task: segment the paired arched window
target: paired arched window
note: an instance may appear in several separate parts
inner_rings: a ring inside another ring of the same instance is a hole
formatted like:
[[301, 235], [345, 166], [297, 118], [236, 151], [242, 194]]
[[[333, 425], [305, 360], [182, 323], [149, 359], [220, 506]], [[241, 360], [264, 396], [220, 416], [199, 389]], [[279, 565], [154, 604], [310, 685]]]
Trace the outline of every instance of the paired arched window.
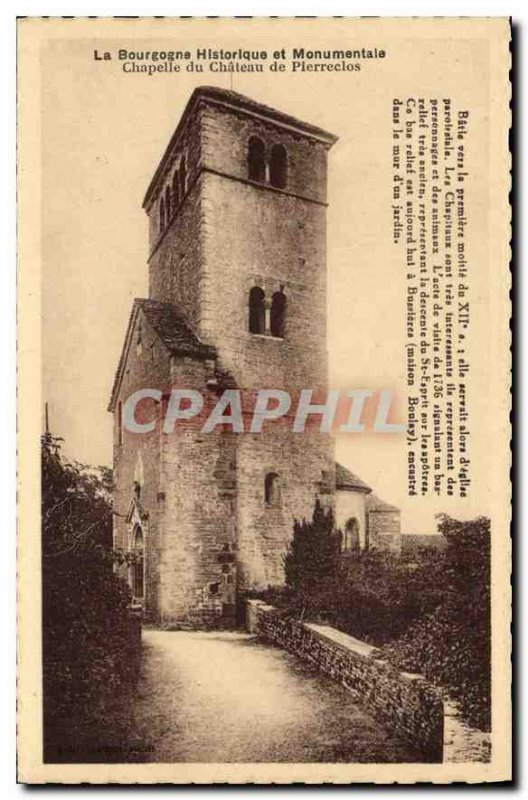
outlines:
[[265, 294], [261, 287], [255, 286], [250, 290], [249, 297], [249, 332], [255, 334], [265, 334]]
[[282, 289], [273, 294], [272, 299], [270, 317], [270, 331], [272, 336], [283, 338], [284, 336], [284, 329], [286, 305], [286, 297]]
[[173, 214], [175, 213], [187, 190], [187, 184], [186, 161], [184, 155], [180, 161], [179, 168], [175, 170], [172, 177], [172, 181], [169, 179], [164, 191], [162, 189], [159, 207], [159, 232], [162, 233], [170, 222]]
[[270, 166], [270, 184], [277, 188], [285, 188], [287, 183], [287, 152], [285, 146], [278, 144], [274, 144], [271, 149]]
[[134, 532], [133, 545], [132, 585], [132, 589], [133, 595], [136, 600], [143, 600], [144, 594], [144, 568], [143, 545], [143, 537], [141, 528], [137, 527]]
[[269, 313], [269, 320], [267, 320], [266, 303], [264, 290], [261, 287], [253, 286], [249, 293], [249, 332], [253, 334], [270, 335], [277, 338], [284, 338], [286, 307], [286, 296], [282, 288], [274, 293], [272, 297]]
[[264, 482], [264, 488], [265, 502], [266, 506], [279, 506], [281, 501], [280, 484], [280, 478], [278, 474], [274, 472], [271, 472], [266, 474]]
[[266, 177], [265, 145], [262, 140], [257, 137], [253, 136], [249, 138], [247, 159], [248, 171], [248, 179], [264, 183]]
[[288, 175], [287, 152], [286, 148], [280, 144], [274, 144], [271, 148], [269, 158], [269, 164], [266, 155], [266, 148], [264, 142], [255, 135], [249, 138], [247, 156], [248, 176], [249, 180], [265, 183], [267, 180], [267, 170], [269, 165], [269, 184], [274, 187], [283, 189], [286, 188]]

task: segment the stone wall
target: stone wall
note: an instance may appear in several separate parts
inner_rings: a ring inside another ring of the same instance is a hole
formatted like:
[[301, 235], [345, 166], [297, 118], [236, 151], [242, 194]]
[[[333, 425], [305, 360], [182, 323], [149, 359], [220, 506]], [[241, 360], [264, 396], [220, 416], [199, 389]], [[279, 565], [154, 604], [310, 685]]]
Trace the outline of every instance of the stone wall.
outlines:
[[[204, 419], [182, 422], [172, 434], [162, 435], [161, 465], [162, 511], [162, 536], [159, 543], [160, 622], [195, 628], [220, 627], [234, 623], [235, 608], [237, 547], [236, 532], [236, 507], [237, 435], [219, 426], [213, 433], [202, 433], [200, 429]], [[185, 387], [201, 390], [207, 407], [217, 399], [205, 388], [213, 366], [206, 362], [173, 357], [172, 366], [174, 386], [184, 375]]]
[[[277, 121], [203, 99], [185, 121], [163, 159], [145, 206], [150, 221], [149, 298], [176, 304], [200, 339], [215, 346], [218, 357], [216, 365], [176, 357], [157, 365], [157, 344], [148, 340], [139, 356], [131, 352], [121, 392], [124, 400], [133, 388], [180, 385], [208, 393], [215, 371], [244, 392], [265, 388], [288, 389], [296, 401], [300, 389], [327, 390], [326, 196], [327, 144]], [[271, 426], [261, 434], [231, 436], [220, 430], [204, 435], [191, 425], [177, 435], [165, 436], [158, 431], [149, 438], [125, 436], [124, 443], [116, 445], [117, 500], [123, 514], [129, 508], [137, 460], [141, 452], [145, 476], [141, 491], [141, 510], [148, 519], [145, 549], [146, 611], [162, 623], [197, 626], [220, 624], [234, 604], [237, 589], [284, 582], [283, 559], [295, 519], [311, 518], [316, 497], [326, 506], [333, 505], [335, 482], [332, 438], [313, 429], [303, 434], [293, 433], [290, 423]], [[285, 189], [248, 179], [248, 139], [255, 134], [262, 139], [269, 160], [274, 143], [287, 147], [288, 177]], [[282, 290], [287, 299], [283, 337], [249, 333], [248, 294], [254, 286], [263, 287], [269, 320], [272, 294]], [[164, 224], [160, 226], [161, 198], [164, 209], [175, 177], [185, 159], [187, 181]], [[279, 502], [265, 501], [265, 476], [274, 473], [280, 484]], [[116, 541], [126, 550], [131, 523], [123, 518], [116, 524]]]
[[[134, 482], [139, 478], [141, 492], [139, 501], [142, 511], [141, 519], [135, 520], [141, 524], [145, 565], [145, 590], [144, 609], [146, 616], [156, 616], [158, 611], [158, 563], [160, 528], [160, 431], [158, 426], [152, 433], [144, 434], [131, 433], [123, 427], [120, 436], [120, 423], [119, 402], [124, 403], [134, 391], [151, 387], [162, 388], [170, 385], [170, 359], [167, 351], [151, 328], [144, 314], [140, 310], [131, 337], [131, 344], [114, 416], [114, 445], [113, 449], [114, 483], [113, 500], [115, 513], [113, 519], [114, 548], [126, 552], [130, 550], [133, 521], [128, 518], [134, 496]], [[158, 414], [155, 404], [149, 404], [148, 419], [156, 419]], [[118, 571], [122, 578], [129, 579], [128, 569], [123, 564]], [[138, 327], [141, 326], [141, 345], [138, 344]]]
[[202, 278], [201, 217], [202, 194], [201, 189], [202, 178], [198, 177], [190, 187], [185, 197], [163, 233], [158, 239], [149, 259], [149, 298], [177, 305], [184, 314], [193, 329], [199, 329], [203, 311], [202, 306], [201, 282]]
[[[333, 503], [333, 460], [331, 454], [331, 443], [328, 436], [314, 431], [296, 435], [284, 425], [272, 425], [261, 434], [244, 434], [239, 437], [237, 451], [237, 516], [238, 540], [239, 591], [249, 588], [265, 588], [269, 585], [284, 584], [284, 557], [293, 534], [294, 519], [308, 519], [312, 516], [315, 500], [319, 499], [323, 507], [331, 507]], [[280, 484], [280, 502], [275, 505], [267, 505], [265, 501], [265, 475], [275, 473]], [[327, 484], [323, 479], [323, 473], [328, 476]]]
[[[326, 260], [326, 148], [301, 135], [294, 135], [273, 123], [211, 107], [203, 112], [201, 201], [202, 267], [200, 337], [217, 348], [220, 365], [226, 369], [246, 395], [256, 389], [277, 388], [288, 390], [293, 397], [293, 409], [300, 389], [327, 389]], [[263, 433], [241, 436], [237, 448], [237, 508], [239, 589], [284, 583], [283, 558], [293, 531], [294, 519], [311, 518], [316, 497], [325, 505], [333, 505], [334, 483], [333, 445], [329, 436], [312, 431], [293, 433], [292, 420], [264, 427]], [[252, 134], [260, 137], [269, 151], [273, 143], [282, 143], [288, 150], [288, 183], [285, 191], [247, 180], [247, 143]], [[248, 324], [248, 298], [253, 286], [262, 287], [268, 304], [281, 286], [286, 297], [284, 338], [249, 333]], [[266, 474], [277, 473], [280, 483], [280, 504], [265, 504], [264, 483]]]
[[359, 703], [364, 706], [393, 732], [410, 742], [423, 753], [424, 762], [441, 762], [443, 757], [444, 715], [442, 697], [421, 676], [400, 672], [385, 661], [378, 658], [376, 649], [328, 626], [297, 622], [286, 618], [274, 608], [258, 601], [250, 600], [247, 604], [247, 628], [265, 640], [275, 643], [315, 664], [324, 672], [343, 684]]
[[326, 199], [326, 169], [327, 147], [309, 136], [303, 136], [297, 131], [290, 130], [270, 119], [266, 120], [235, 110], [230, 110], [213, 105], [208, 105], [202, 111], [202, 163], [206, 168], [243, 180], [247, 180], [247, 150], [250, 137], [257, 136], [262, 140], [268, 157], [272, 146], [276, 144], [284, 145], [288, 154], [288, 176], [286, 192], [311, 199], [324, 203]]
[[399, 552], [401, 545], [400, 535], [401, 531], [401, 516], [399, 510], [371, 509], [367, 515], [367, 524], [369, 547], [376, 549], [386, 549]]

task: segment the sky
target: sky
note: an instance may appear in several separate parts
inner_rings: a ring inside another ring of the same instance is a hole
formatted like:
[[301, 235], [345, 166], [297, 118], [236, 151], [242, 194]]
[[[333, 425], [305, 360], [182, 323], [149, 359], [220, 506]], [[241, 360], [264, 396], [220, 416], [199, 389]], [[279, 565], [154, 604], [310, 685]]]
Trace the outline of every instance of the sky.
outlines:
[[[230, 88], [335, 133], [340, 138], [329, 154], [328, 213], [328, 334], [330, 387], [344, 390], [356, 388], [392, 389], [402, 408], [405, 401], [405, 286], [402, 256], [391, 244], [391, 105], [393, 96], [404, 95], [412, 85], [415, 93], [434, 94], [439, 86], [456, 91], [456, 69], [447, 80], [440, 64], [436, 67], [435, 41], [425, 44], [397, 66], [391, 58], [364, 63], [361, 73], [256, 75], [180, 74], [126, 75], [117, 60], [96, 63], [93, 50], [115, 52], [119, 49], [188, 49], [219, 46], [218, 37], [203, 28], [189, 36], [182, 29], [169, 39], [114, 40], [52, 40], [43, 48], [42, 115], [42, 281], [43, 399], [48, 403], [51, 431], [65, 438], [65, 455], [86, 463], [112, 465], [111, 416], [106, 410], [133, 298], [147, 296], [147, 218], [141, 206], [145, 190], [194, 87], [203, 83]], [[336, 457], [369, 484], [385, 501], [401, 506], [403, 532], [435, 532], [434, 513], [461, 511], [454, 504], [407, 497], [406, 486], [406, 450], [403, 436], [368, 433], [342, 435], [336, 439]], [[344, 46], [343, 37], [322, 40], [313, 25], [301, 42], [305, 47]], [[232, 27], [222, 29], [221, 45], [228, 50], [242, 44]], [[300, 45], [291, 28], [282, 27], [276, 41], [287, 47]], [[478, 72], [479, 62], [453, 48], [452, 56], [463, 60], [460, 69]], [[275, 45], [257, 36], [242, 46], [269, 49]], [[449, 43], [441, 42], [445, 58], [450, 58]], [[403, 52], [411, 45], [402, 40], [398, 47]]]

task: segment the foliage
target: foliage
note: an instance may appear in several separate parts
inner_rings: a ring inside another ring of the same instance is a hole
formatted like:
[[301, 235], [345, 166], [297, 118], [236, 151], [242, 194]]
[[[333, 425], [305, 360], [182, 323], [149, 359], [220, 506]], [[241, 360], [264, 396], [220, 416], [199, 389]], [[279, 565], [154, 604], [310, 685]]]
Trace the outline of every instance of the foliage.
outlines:
[[314, 598], [324, 585], [325, 581], [332, 578], [339, 569], [341, 538], [340, 533], [334, 530], [333, 513], [331, 509], [325, 510], [317, 499], [314, 509], [311, 522], [301, 521], [294, 521], [293, 536], [288, 547], [284, 560], [286, 583], [303, 607], [309, 606]]
[[60, 439], [46, 433], [42, 438], [42, 594], [44, 693], [45, 728], [49, 738], [55, 738], [61, 727], [61, 720], [89, 706], [100, 698], [102, 692], [111, 692], [134, 676], [139, 652], [139, 642], [129, 615], [130, 592], [125, 582], [117, 578], [113, 571], [114, 555], [112, 551], [112, 510], [109, 498], [111, 486], [111, 472], [105, 468], [89, 469], [83, 465], [65, 461], [60, 452]]
[[463, 713], [470, 724], [489, 731], [491, 723], [491, 647], [490, 602], [490, 524], [488, 518], [480, 517], [470, 522], [460, 522], [443, 515], [439, 518], [439, 529], [448, 541], [444, 566], [443, 585], [445, 596], [435, 611], [413, 624], [401, 639], [385, 648], [385, 654], [397, 665], [408, 670], [421, 672], [430, 679], [447, 688], [451, 696], [459, 701]]
[[418, 569], [408, 565], [389, 552], [373, 551], [356, 551], [346, 554], [341, 554], [341, 533], [335, 529], [331, 510], [325, 512], [317, 501], [311, 522], [295, 521], [292, 539], [285, 557], [286, 590], [270, 588], [264, 598], [297, 614], [300, 610], [310, 618], [327, 622], [353, 635], [379, 645], [402, 634], [413, 620], [436, 607], [439, 601], [439, 592], [434, 576], [439, 567], [438, 559], [433, 556], [424, 556]]
[[378, 646], [403, 634], [412, 622], [435, 608], [441, 600], [441, 589], [436, 578], [441, 568], [441, 561], [436, 553], [426, 554], [417, 565], [409, 565], [391, 552], [371, 550], [343, 558], [339, 572], [318, 600], [320, 614], [331, 624], [356, 637]]
[[448, 542], [446, 550], [424, 549], [413, 563], [408, 563], [392, 552], [375, 550], [344, 554], [339, 553], [340, 533], [333, 530], [332, 514], [316, 506], [312, 522], [295, 522], [293, 538], [286, 555], [286, 588], [271, 587], [259, 596], [282, 609], [284, 613], [326, 623], [383, 649], [385, 656], [402, 669], [421, 673], [448, 690], [452, 697], [458, 700], [468, 722], [487, 730], [490, 724], [490, 525], [488, 519], [481, 517], [470, 522], [460, 522], [443, 515], [438, 518], [438, 529]]

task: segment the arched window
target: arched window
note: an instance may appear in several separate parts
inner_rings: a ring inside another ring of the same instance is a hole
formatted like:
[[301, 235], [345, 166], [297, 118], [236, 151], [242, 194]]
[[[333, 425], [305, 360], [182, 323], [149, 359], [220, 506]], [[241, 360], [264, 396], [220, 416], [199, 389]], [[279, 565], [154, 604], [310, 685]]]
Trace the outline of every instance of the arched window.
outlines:
[[253, 136], [249, 138], [247, 158], [248, 178], [251, 180], [260, 182], [264, 182], [266, 178], [265, 149], [264, 143], [257, 137]]
[[186, 163], [185, 157], [182, 157], [180, 164], [179, 170], [180, 186], [179, 196], [181, 201], [185, 195], [187, 186]]
[[280, 506], [280, 476], [276, 473], [272, 472], [267, 474], [266, 474], [264, 483], [265, 501], [266, 506]]
[[163, 197], [162, 197], [160, 202], [159, 217], [159, 229], [162, 233], [165, 227], [165, 203]]
[[174, 173], [172, 183], [172, 198], [173, 210], [176, 210], [179, 204], [180, 197], [179, 188], [179, 172], [177, 169]]
[[165, 190], [165, 208], [167, 224], [171, 220], [171, 189], [168, 185]]
[[349, 519], [346, 523], [342, 541], [342, 547], [343, 551], [358, 551], [360, 543], [359, 536], [359, 524], [357, 518], [354, 517]]
[[255, 334], [265, 334], [265, 307], [264, 302], [265, 294], [261, 287], [255, 286], [250, 290], [249, 297], [249, 332]]
[[286, 148], [282, 145], [274, 144], [271, 149], [270, 168], [270, 184], [277, 188], [285, 188], [287, 184], [287, 153]]
[[143, 538], [141, 528], [137, 527], [134, 532], [133, 545], [132, 585], [132, 591], [135, 600], [143, 600], [144, 594], [144, 570], [143, 547]]
[[272, 299], [270, 318], [270, 325], [271, 335], [277, 337], [284, 337], [285, 312], [286, 310], [286, 297], [281, 287], [281, 289], [273, 294]]

